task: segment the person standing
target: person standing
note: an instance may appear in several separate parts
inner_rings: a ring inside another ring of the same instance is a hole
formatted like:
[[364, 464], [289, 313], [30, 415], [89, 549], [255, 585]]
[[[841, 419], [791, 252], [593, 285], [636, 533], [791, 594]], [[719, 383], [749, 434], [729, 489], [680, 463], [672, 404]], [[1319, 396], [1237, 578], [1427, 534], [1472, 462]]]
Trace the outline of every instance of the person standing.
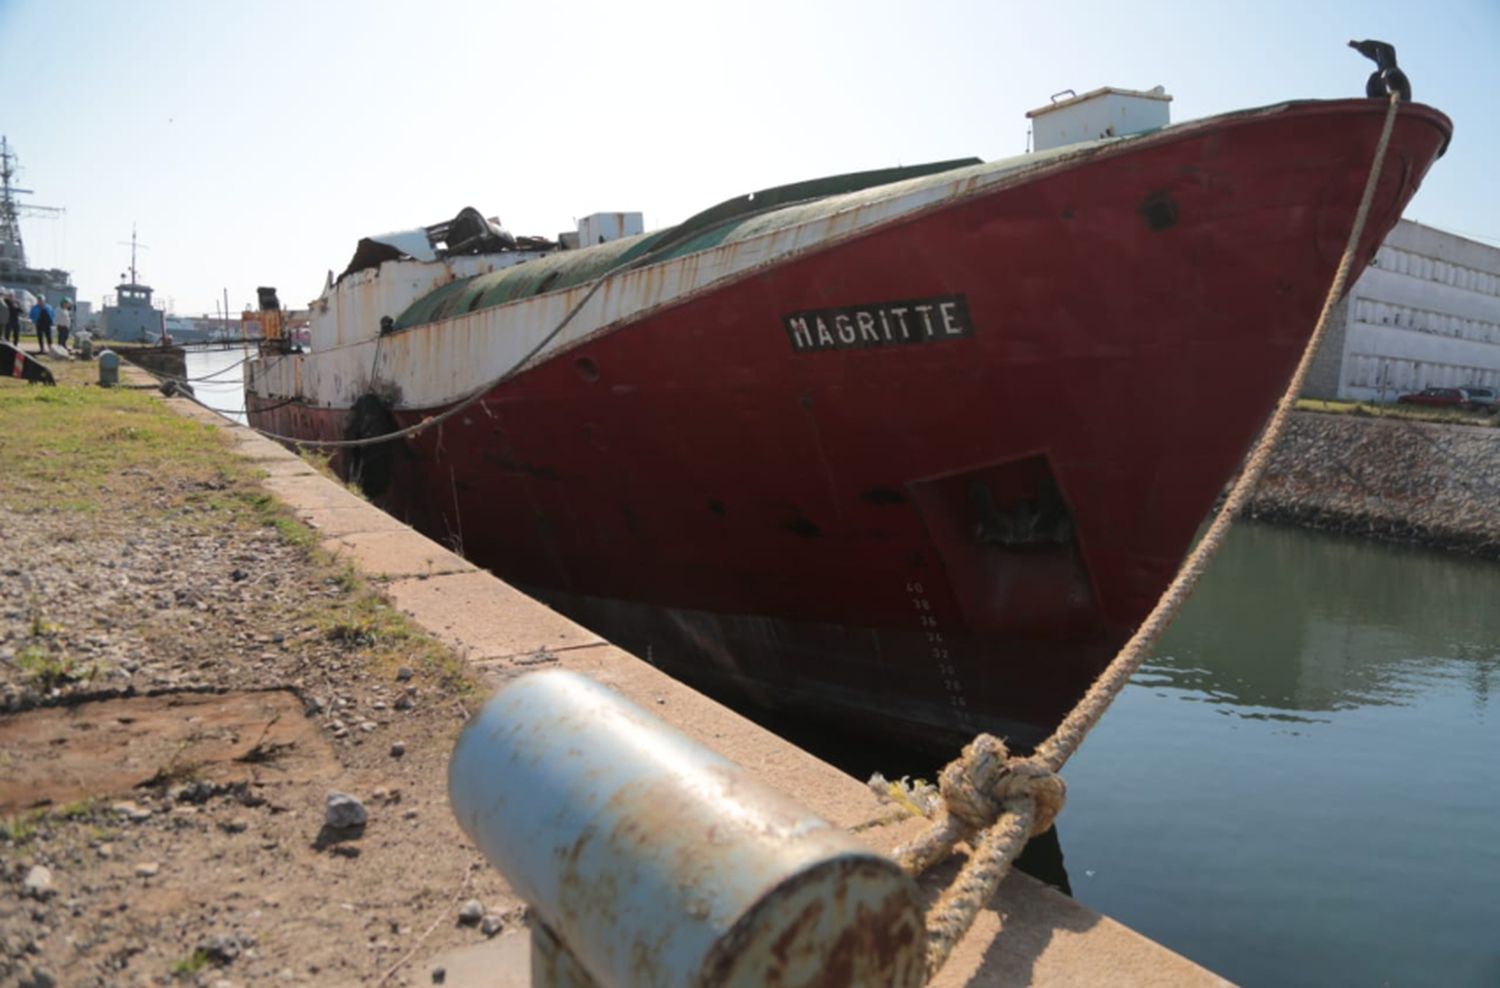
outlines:
[[54, 311], [43, 295], [38, 295], [36, 304], [31, 308], [29, 315], [36, 332], [38, 343], [38, 354], [45, 354], [50, 351], [53, 340], [53, 326], [55, 319]]
[[20, 342], [20, 320], [21, 306], [13, 291], [7, 290], [4, 294], [4, 304], [5, 308], [3, 330], [3, 339], [19, 348]]
[[56, 321], [58, 345], [65, 349], [67, 348], [67, 342], [71, 327], [72, 315], [72, 302], [65, 297], [60, 303]]

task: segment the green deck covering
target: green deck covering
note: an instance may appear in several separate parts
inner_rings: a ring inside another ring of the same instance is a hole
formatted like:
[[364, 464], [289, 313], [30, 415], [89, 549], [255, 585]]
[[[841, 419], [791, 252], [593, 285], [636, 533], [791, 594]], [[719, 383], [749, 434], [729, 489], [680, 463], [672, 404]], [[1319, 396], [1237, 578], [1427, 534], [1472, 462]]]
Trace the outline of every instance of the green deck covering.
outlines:
[[728, 200], [674, 227], [574, 250], [563, 251], [497, 271], [449, 283], [414, 302], [395, 322], [399, 330], [587, 283], [620, 266], [654, 263], [797, 225], [878, 199], [927, 186], [950, 182], [964, 172], [986, 173], [1032, 167], [1062, 152], [1077, 152], [1079, 144], [1068, 148], [1024, 155], [987, 163], [974, 158], [827, 177], [766, 190]]

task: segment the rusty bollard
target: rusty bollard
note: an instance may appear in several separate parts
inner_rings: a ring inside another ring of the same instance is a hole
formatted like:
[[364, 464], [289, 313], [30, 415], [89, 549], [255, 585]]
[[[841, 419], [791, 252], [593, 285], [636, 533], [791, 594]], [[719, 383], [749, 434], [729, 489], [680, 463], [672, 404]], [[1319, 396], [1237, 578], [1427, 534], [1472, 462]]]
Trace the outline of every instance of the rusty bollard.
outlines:
[[532, 943], [532, 985], [569, 986], [847, 985], [920, 986], [925, 937], [916, 887], [894, 862], [865, 848], [851, 837], [601, 685], [572, 672], [548, 671], [521, 676], [503, 689], [466, 725], [449, 765], [449, 799], [461, 826], [528, 904], [537, 920]]

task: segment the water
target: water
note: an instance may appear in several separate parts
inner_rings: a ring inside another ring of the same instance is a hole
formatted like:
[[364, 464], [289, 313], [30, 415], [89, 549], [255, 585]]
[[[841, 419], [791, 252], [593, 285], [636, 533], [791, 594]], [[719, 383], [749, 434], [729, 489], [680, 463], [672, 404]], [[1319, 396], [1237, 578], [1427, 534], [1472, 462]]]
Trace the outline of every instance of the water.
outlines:
[[236, 346], [229, 349], [211, 349], [195, 346], [186, 347], [187, 376], [199, 401], [241, 423], [245, 423], [243, 388], [243, 361], [253, 353], [252, 348]]
[[1231, 979], [1250, 985], [1500, 985], [1500, 713], [1490, 702], [1500, 683], [1500, 565], [1262, 526], [1239, 526], [1177, 623], [1066, 769], [1070, 799], [1057, 830], [1075, 897]]

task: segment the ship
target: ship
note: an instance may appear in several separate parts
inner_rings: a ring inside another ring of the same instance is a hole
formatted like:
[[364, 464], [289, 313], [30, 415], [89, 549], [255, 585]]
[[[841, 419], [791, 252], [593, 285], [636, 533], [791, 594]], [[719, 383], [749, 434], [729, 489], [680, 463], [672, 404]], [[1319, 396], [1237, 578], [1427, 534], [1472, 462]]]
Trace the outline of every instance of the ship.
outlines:
[[28, 264], [20, 223], [20, 216], [26, 212], [45, 215], [62, 213], [61, 208], [23, 204], [16, 197], [32, 193], [15, 185], [17, 159], [6, 137], [0, 135], [0, 291], [13, 291], [26, 310], [40, 297], [56, 307], [65, 299], [77, 308], [77, 292], [66, 270], [34, 268]]
[[154, 289], [149, 285], [142, 283], [137, 269], [137, 251], [140, 246], [133, 226], [130, 242], [131, 252], [128, 281], [123, 273], [113, 296], [106, 296], [101, 313], [100, 336], [107, 340], [165, 345], [171, 342], [166, 329], [166, 313], [153, 302]]
[[[947, 751], [982, 729], [1031, 746], [1067, 712], [1155, 602], [1288, 381], [1312, 330], [1350, 232], [1387, 110], [1384, 99], [1296, 101], [1176, 124], [1123, 126], [1163, 93], [1105, 89], [1036, 111], [1034, 133], [1050, 121], [1079, 132], [1010, 160], [962, 160], [828, 177], [738, 196], [669, 229], [634, 233], [639, 214], [598, 214], [558, 240], [518, 238], [472, 208], [443, 224], [360, 240], [352, 261], [312, 304], [310, 347], [293, 349], [271, 332], [245, 375], [249, 423], [287, 441], [371, 440], [334, 451], [333, 466], [392, 514], [677, 677], [744, 708], [815, 721], [832, 731]], [[1366, 264], [1452, 136], [1450, 120], [1433, 107], [1402, 103], [1356, 261]]]

